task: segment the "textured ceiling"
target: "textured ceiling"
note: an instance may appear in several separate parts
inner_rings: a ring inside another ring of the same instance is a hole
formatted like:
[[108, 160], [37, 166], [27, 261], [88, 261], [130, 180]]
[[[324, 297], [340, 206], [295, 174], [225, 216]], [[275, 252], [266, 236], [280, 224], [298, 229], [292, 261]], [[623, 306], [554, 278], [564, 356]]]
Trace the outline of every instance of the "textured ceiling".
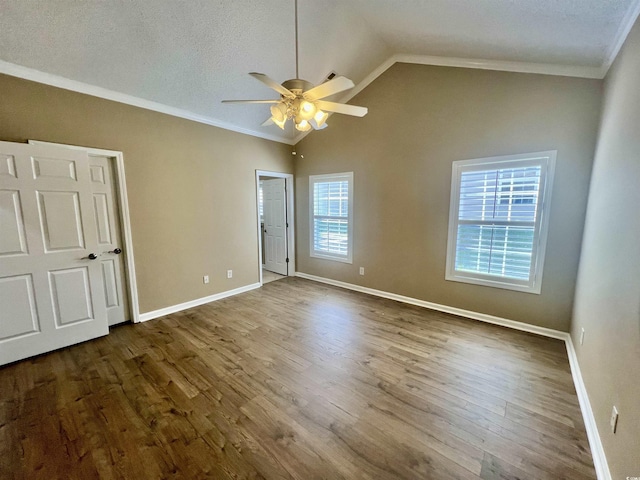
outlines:
[[394, 52], [441, 56], [600, 67], [605, 61], [622, 21], [633, 2], [613, 0], [483, 0], [479, 1], [459, 0], [350, 0], [354, 7]]
[[[282, 132], [275, 126], [259, 127], [268, 116], [268, 105], [222, 105], [221, 99], [274, 98], [278, 95], [246, 74], [251, 71], [264, 72], [279, 82], [295, 77], [293, 0], [135, 0], [0, 0], [0, 71], [16, 74], [10, 67], [17, 65], [174, 108], [210, 123], [291, 143], [294, 132]], [[319, 84], [331, 70], [346, 76], [359, 83], [394, 54], [406, 54], [603, 68], [607, 67], [625, 24], [638, 8], [637, 0], [299, 0], [300, 30], [300, 77]]]

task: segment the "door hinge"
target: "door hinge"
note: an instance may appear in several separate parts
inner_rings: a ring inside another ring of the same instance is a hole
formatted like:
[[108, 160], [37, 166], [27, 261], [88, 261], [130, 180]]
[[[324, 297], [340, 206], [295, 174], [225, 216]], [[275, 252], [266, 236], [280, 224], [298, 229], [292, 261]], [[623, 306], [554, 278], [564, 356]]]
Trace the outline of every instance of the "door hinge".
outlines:
[[286, 224], [286, 228], [289, 228], [289, 224], [287, 222]]
[[289, 258], [286, 258], [286, 263], [289, 263]]

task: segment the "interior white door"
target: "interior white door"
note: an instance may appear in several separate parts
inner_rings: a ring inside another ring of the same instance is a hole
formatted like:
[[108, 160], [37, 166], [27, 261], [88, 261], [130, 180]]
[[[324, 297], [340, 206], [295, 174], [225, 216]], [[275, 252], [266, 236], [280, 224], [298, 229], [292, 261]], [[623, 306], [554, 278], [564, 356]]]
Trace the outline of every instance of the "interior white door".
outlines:
[[285, 179], [281, 178], [263, 180], [263, 207], [265, 250], [265, 269], [284, 275], [288, 275], [286, 258], [287, 260], [286, 208]]
[[95, 217], [97, 239], [100, 251], [99, 258], [104, 286], [105, 306], [106, 304], [108, 322], [110, 326], [130, 320], [128, 302], [125, 285], [126, 280], [123, 245], [120, 226], [120, 218], [115, 197], [116, 189], [112, 160], [105, 155], [89, 155], [89, 167]]
[[99, 254], [87, 153], [56, 147], [0, 142], [0, 365], [108, 334], [108, 327]]

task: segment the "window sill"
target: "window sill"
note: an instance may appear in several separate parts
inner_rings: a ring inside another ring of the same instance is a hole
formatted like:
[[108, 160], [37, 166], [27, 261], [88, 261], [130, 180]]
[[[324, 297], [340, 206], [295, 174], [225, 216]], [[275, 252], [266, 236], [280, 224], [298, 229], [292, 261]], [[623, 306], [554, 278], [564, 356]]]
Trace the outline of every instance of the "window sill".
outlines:
[[541, 285], [539, 281], [537, 284], [521, 284], [509, 283], [507, 278], [502, 281], [499, 277], [483, 278], [467, 275], [461, 272], [457, 272], [454, 274], [447, 274], [444, 280], [465, 283], [489, 287], [516, 291], [524, 293], [541, 295]]
[[352, 258], [344, 257], [333, 256], [331, 255], [313, 252], [311, 254], [310, 252], [310, 257], [339, 262], [344, 263], [351, 264], [353, 263]]

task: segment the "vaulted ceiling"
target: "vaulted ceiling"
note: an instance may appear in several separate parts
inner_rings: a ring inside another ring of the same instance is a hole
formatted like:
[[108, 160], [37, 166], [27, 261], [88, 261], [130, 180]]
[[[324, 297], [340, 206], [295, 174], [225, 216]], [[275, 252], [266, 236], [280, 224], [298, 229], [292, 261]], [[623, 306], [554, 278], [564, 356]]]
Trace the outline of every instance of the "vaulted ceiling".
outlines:
[[[130, 0], [0, 0], [0, 72], [157, 110], [225, 128], [288, 143], [295, 143], [295, 132], [259, 126], [270, 115], [267, 105], [222, 105], [222, 99], [271, 99], [278, 95], [246, 74], [253, 71], [265, 73], [280, 82], [295, 77], [294, 0]], [[356, 92], [396, 61], [464, 66], [592, 77], [603, 77], [640, 10], [639, 0], [299, 0], [300, 50], [300, 76], [317, 85], [332, 71], [347, 76], [357, 84]]]

